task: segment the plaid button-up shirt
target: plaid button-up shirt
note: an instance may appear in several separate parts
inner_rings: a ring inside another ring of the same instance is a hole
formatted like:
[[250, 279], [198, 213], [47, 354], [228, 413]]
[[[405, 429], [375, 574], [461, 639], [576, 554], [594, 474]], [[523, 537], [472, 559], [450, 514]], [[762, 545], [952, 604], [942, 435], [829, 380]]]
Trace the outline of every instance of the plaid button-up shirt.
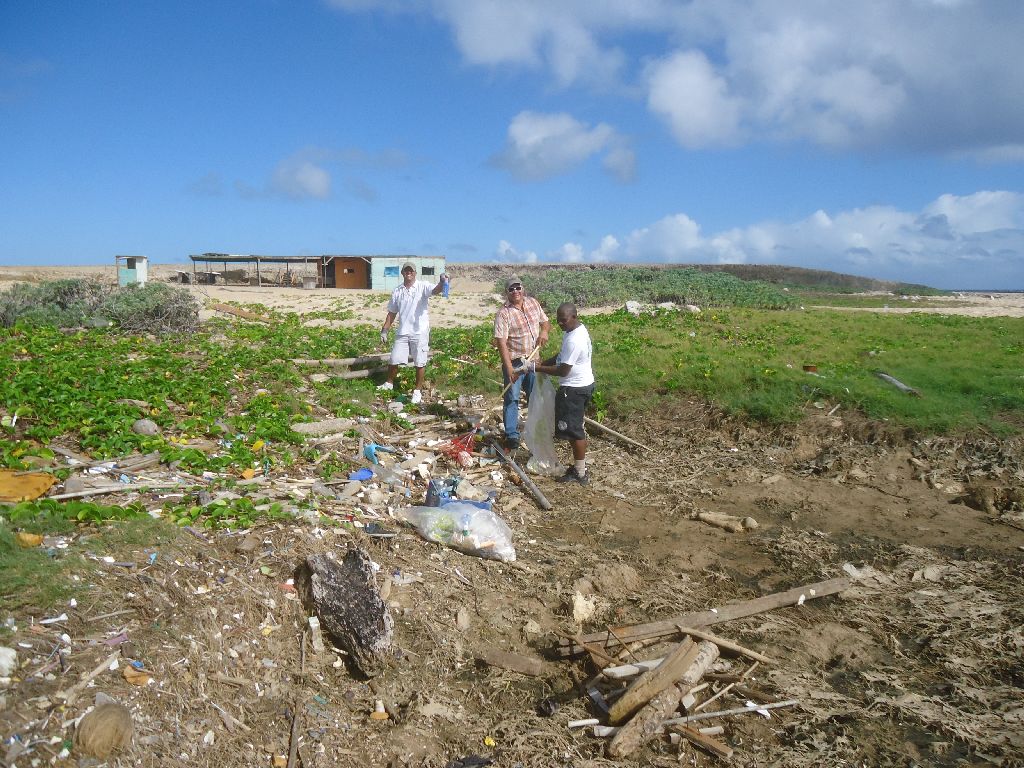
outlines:
[[526, 295], [520, 309], [507, 302], [497, 313], [494, 325], [494, 338], [505, 339], [511, 359], [524, 358], [534, 351], [539, 336], [541, 323], [549, 320], [538, 300]]

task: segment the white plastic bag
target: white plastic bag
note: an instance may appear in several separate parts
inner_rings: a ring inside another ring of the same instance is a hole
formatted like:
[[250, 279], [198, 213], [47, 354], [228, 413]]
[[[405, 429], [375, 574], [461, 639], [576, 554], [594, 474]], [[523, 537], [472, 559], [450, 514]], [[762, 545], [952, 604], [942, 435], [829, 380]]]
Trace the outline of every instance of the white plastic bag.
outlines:
[[465, 502], [453, 501], [441, 507], [412, 506], [396, 510], [395, 516], [413, 526], [427, 540], [444, 544], [466, 554], [507, 562], [515, 561], [516, 555], [509, 526], [495, 512]]
[[537, 374], [535, 384], [529, 400], [528, 414], [522, 432], [523, 441], [530, 450], [531, 456], [526, 464], [526, 468], [530, 473], [552, 476], [561, 476], [566, 468], [559, 462], [554, 445], [556, 391], [550, 377], [544, 374]]

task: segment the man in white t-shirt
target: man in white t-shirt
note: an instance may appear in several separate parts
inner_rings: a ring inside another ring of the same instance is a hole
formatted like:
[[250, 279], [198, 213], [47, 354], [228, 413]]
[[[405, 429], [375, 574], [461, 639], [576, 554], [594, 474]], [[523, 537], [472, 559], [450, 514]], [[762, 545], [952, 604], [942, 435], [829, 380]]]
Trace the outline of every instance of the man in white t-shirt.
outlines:
[[388, 313], [380, 334], [382, 344], [386, 345], [389, 331], [397, 316], [399, 323], [390, 357], [390, 365], [385, 382], [379, 386], [379, 390], [392, 390], [399, 366], [406, 363], [412, 358], [416, 369], [416, 383], [411, 399], [416, 404], [421, 403], [425, 367], [429, 353], [429, 327], [428, 302], [430, 297], [441, 294], [449, 279], [444, 273], [436, 286], [416, 280], [416, 266], [407, 262], [402, 268], [403, 283], [394, 289], [387, 307]]
[[534, 370], [538, 372], [560, 377], [560, 385], [557, 392], [555, 406], [555, 436], [569, 441], [572, 447], [574, 463], [556, 482], [578, 482], [585, 486], [590, 482], [585, 462], [588, 440], [584, 425], [585, 411], [592, 398], [595, 386], [595, 380], [592, 367], [592, 343], [588, 330], [578, 319], [576, 306], [571, 303], [562, 303], [557, 310], [556, 320], [563, 333], [561, 349], [556, 356], [537, 364], [529, 362], [518, 373]]

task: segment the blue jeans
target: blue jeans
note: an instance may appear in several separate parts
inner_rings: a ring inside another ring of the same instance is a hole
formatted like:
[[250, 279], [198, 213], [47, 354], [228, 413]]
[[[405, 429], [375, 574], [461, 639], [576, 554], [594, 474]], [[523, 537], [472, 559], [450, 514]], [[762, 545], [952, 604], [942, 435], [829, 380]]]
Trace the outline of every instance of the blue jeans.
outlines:
[[[503, 401], [503, 420], [506, 438], [520, 439], [520, 433], [518, 428], [519, 414], [519, 402], [521, 390], [525, 392], [528, 398], [532, 393], [536, 377], [535, 373], [531, 371], [517, 379], [508, 389], [505, 393]], [[508, 385], [510, 378], [503, 371], [503, 384]]]

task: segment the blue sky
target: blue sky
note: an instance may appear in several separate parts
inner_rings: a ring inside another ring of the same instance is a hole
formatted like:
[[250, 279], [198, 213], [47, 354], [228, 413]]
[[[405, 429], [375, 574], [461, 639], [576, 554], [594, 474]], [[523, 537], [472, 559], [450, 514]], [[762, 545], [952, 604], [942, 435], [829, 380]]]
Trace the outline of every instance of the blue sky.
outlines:
[[147, 254], [155, 262], [182, 262], [192, 253], [440, 253], [456, 261], [560, 262], [778, 263], [951, 288], [1024, 289], [1024, 3], [1015, 0], [742, 0], [323, 0], [32, 2], [0, 2], [0, 264], [106, 264], [117, 254]]

